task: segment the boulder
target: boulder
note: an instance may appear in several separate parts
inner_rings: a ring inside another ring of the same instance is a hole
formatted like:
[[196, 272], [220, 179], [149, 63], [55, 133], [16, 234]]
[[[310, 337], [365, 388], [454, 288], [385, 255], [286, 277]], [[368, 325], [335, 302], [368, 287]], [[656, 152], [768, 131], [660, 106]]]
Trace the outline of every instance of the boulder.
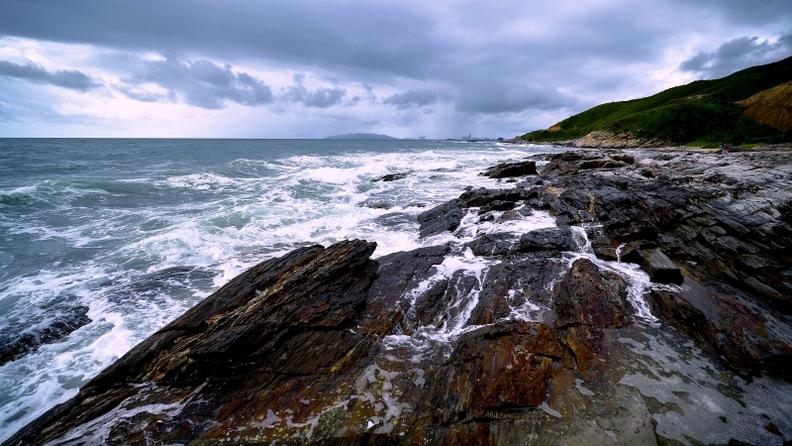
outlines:
[[521, 161], [523, 162], [505, 163], [499, 164], [489, 168], [482, 173], [482, 175], [497, 179], [530, 175], [536, 175], [537, 173], [536, 165], [535, 161]]

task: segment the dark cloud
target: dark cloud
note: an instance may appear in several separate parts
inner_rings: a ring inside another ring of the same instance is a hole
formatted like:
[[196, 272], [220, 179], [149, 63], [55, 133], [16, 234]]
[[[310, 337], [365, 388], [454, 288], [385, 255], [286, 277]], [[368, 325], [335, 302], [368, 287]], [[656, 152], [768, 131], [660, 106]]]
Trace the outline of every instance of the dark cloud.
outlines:
[[772, 23], [788, 24], [792, 17], [792, 6], [788, 0], [675, 0], [685, 6], [700, 7], [709, 14], [719, 14], [733, 23], [756, 25]]
[[[323, 109], [341, 105], [357, 107], [348, 110], [349, 122], [397, 122], [431, 135], [431, 126], [441, 133], [501, 133], [501, 129], [541, 128], [595, 103], [644, 96], [669, 86], [667, 81], [645, 73], [667, 73], [670, 50], [719, 36], [754, 35], [770, 36], [788, 32], [792, 17], [789, 0], [648, 0], [637, 6], [627, 1], [559, 2], [555, 0], [481, 2], [474, 0], [427, 2], [419, 0], [268, 0], [167, 0], [107, 1], [81, 0], [3, 0], [0, 9], [0, 36], [13, 36], [48, 41], [89, 44], [95, 55], [84, 58], [92, 67], [124, 78], [109, 87], [144, 103], [181, 100], [203, 108], [220, 108], [229, 102], [253, 105], [276, 103], [276, 117], [267, 121], [280, 130], [285, 116], [326, 116], [336, 112]], [[683, 69], [709, 76], [765, 61], [776, 44], [745, 37], [712, 52], [704, 52], [684, 64]], [[301, 72], [330, 83], [320, 87], [299, 77], [291, 85], [273, 92], [265, 81], [244, 73], [241, 67], [266, 66], [268, 71]], [[141, 52], [179, 55], [152, 62], [141, 62], [135, 58]], [[343, 133], [340, 128], [315, 129], [293, 125], [293, 132]], [[434, 109], [431, 122], [421, 114]], [[382, 91], [397, 93], [380, 97]]]
[[529, 85], [512, 86], [508, 85], [492, 85], [488, 87], [480, 86], [472, 86], [462, 91], [456, 105], [457, 111], [490, 114], [496, 113], [517, 112], [529, 109], [545, 110], [575, 107], [582, 105], [578, 99], [561, 93], [549, 86]]
[[[320, 88], [311, 90], [305, 87], [304, 82], [304, 76], [299, 74], [294, 77], [295, 81], [295, 85], [288, 87], [282, 96], [283, 100], [294, 103], [300, 103], [308, 107], [324, 108], [339, 104], [346, 94], [346, 90], [339, 88]], [[352, 102], [356, 102], [356, 98], [352, 98]]]
[[[142, 62], [140, 71], [125, 81], [125, 85], [120, 88], [121, 92], [133, 99], [149, 102], [180, 97], [190, 105], [211, 109], [223, 108], [225, 100], [252, 106], [272, 102], [273, 96], [271, 89], [263, 82], [243, 72], [237, 72], [229, 65], [221, 66], [206, 60], [183, 60], [171, 55], [162, 60], [148, 60]], [[148, 83], [155, 84], [165, 89], [167, 94], [151, 93], [139, 87]]]
[[70, 70], [49, 71], [44, 68], [29, 61], [24, 64], [17, 64], [7, 61], [0, 61], [0, 76], [14, 78], [38, 83], [55, 85], [64, 88], [81, 91], [86, 91], [99, 85], [88, 76], [80, 71]]
[[419, 89], [417, 90], [408, 90], [402, 93], [393, 95], [385, 99], [384, 103], [395, 106], [399, 109], [406, 109], [414, 107], [420, 107], [436, 103], [440, 97], [437, 91], [429, 89]]
[[433, 61], [443, 50], [443, 39], [434, 38], [431, 18], [412, 8], [386, 2], [356, 2], [344, 0], [293, 0], [286, 2], [263, 2], [255, 0], [238, 0], [231, 3], [208, 0], [140, 0], [133, 2], [97, 2], [90, 0], [63, 2], [56, 0], [4, 0], [0, 17], [0, 34], [66, 42], [76, 42], [119, 48], [210, 54], [228, 59], [258, 57], [305, 65], [317, 65], [327, 67], [344, 67], [391, 74], [421, 76], [427, 61]]
[[792, 55], [792, 34], [788, 34], [771, 43], [766, 40], [762, 40], [758, 37], [742, 37], [725, 42], [715, 50], [711, 52], [700, 52], [680, 65], [681, 70], [699, 73], [710, 79], [727, 75], [735, 71], [755, 65], [769, 63]]

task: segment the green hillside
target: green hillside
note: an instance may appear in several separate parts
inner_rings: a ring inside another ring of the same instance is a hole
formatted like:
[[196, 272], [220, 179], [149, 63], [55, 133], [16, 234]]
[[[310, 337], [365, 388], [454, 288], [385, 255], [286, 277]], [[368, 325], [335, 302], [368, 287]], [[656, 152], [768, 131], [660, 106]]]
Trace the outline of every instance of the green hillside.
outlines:
[[[604, 131], [617, 134], [626, 133], [641, 139], [662, 141], [677, 144], [699, 144], [704, 145], [783, 142], [792, 140], [789, 129], [775, 128], [758, 123], [745, 114], [745, 107], [740, 102], [762, 92], [792, 80], [792, 56], [778, 62], [744, 69], [721, 79], [695, 81], [689, 84], [672, 88], [645, 98], [602, 104], [566, 119], [546, 130], [539, 130], [522, 135], [521, 139], [531, 142], [547, 142], [571, 140], [582, 137], [593, 131]], [[767, 97], [760, 94], [757, 98]]]

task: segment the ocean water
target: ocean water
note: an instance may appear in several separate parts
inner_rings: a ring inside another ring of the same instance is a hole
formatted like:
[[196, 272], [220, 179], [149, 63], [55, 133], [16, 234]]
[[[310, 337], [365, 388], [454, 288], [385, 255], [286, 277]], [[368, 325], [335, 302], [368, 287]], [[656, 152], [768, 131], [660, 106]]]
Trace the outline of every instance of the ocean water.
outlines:
[[[448, 243], [453, 247], [431, 275], [405, 294], [408, 321], [414, 299], [440, 279], [455, 281], [463, 292], [446, 304], [441, 324], [416, 325], [411, 334], [393, 333], [382, 340], [384, 347], [413, 352], [411, 363], [420, 364], [423, 355], [446, 354], [456, 336], [478, 327], [468, 324], [481, 286], [497, 259], [476, 256], [464, 245], [482, 233], [511, 234], [516, 241], [524, 232], [557, 226], [555, 218], [545, 211], [524, 212], [522, 220], [500, 219], [500, 212], [491, 210], [492, 220], [480, 220], [477, 207], [469, 209], [457, 230], [419, 240], [415, 214], [459, 195], [467, 186], [509, 187], [478, 174], [494, 163], [563, 150], [552, 146], [420, 141], [230, 140], [38, 140], [0, 139], [0, 346], [19, 337], [37, 333], [78, 309], [86, 310], [91, 322], [63, 337], [0, 367], [0, 442], [51, 407], [75, 395], [80, 386], [135, 345], [248, 267], [306, 244], [329, 244], [343, 239], [360, 238], [378, 242], [374, 257], [414, 248]], [[769, 419], [786, 435], [792, 437], [792, 385], [772, 377], [743, 378], [699, 350], [691, 341], [654, 318], [645, 300], [646, 290], [670, 286], [651, 282], [638, 265], [596, 258], [586, 235], [589, 223], [572, 227], [577, 247], [557, 260], [567, 265], [582, 257], [625, 278], [636, 323], [625, 329], [610, 357], [615, 375], [585, 385], [581, 392], [590, 402], [565, 411], [576, 414], [567, 422], [581, 428], [592, 424], [614, 429], [625, 423], [653, 425], [656, 433], [684, 444], [725, 444], [731, 439], [760, 444], [782, 444], [783, 439], [766, 428]], [[549, 307], [510, 290], [505, 297], [513, 319], [542, 320]], [[80, 427], [101, 442], [102, 427], [90, 424]], [[374, 181], [389, 173], [407, 173], [405, 178], [393, 182]], [[546, 402], [539, 408], [556, 418], [561, 413]]]
[[[249, 266], [306, 244], [329, 244], [343, 239], [360, 238], [378, 242], [374, 257], [438, 242], [419, 240], [414, 214], [459, 195], [466, 186], [496, 186], [496, 181], [478, 175], [483, 169], [498, 162], [562, 150], [554, 147], [427, 141], [231, 140], [45, 139], [0, 139], [0, 336], [16, 336], [42, 328], [70, 309], [86, 306], [91, 322], [61, 339], [0, 367], [0, 440], [56, 404], [74, 396], [80, 386], [135, 345]], [[388, 173], [406, 173], [407, 178], [392, 182], [372, 181]], [[527, 223], [538, 228], [555, 224], [542, 215]]]

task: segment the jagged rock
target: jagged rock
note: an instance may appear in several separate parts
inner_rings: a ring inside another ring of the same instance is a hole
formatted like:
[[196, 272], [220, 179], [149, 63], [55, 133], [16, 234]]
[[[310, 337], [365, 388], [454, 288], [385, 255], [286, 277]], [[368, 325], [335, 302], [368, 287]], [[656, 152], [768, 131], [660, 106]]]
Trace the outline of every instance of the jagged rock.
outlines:
[[597, 256], [599, 258], [606, 260], [617, 260], [616, 249], [610, 241], [610, 240], [605, 233], [602, 227], [597, 225], [598, 226], [590, 226], [585, 228], [586, 234], [591, 244], [591, 249]]
[[[456, 198], [418, 215], [422, 237], [457, 230], [463, 217], [477, 208], [488, 232], [499, 223], [517, 221], [540, 209], [555, 215], [558, 228], [516, 233], [456, 234], [465, 240], [370, 259], [375, 245], [360, 241], [302, 248], [252, 268], [142, 343], [83, 387], [77, 396], [43, 415], [9, 440], [8, 444], [40, 445], [59, 438], [77, 443], [142, 444], [148, 442], [194, 444], [509, 444], [601, 442], [606, 444], [628, 438], [662, 439], [647, 405], [662, 404], [621, 384], [627, 372], [668, 373], [639, 358], [638, 365], [624, 361], [635, 348], [650, 348], [653, 332], [684, 336], [665, 327], [631, 323], [637, 310], [628, 304], [626, 279], [586, 252], [570, 265], [570, 252], [583, 250], [582, 226], [598, 258], [613, 259], [620, 244], [622, 260], [641, 263], [655, 281], [686, 281], [680, 286], [654, 286], [647, 297], [656, 318], [686, 334], [716, 357], [747, 371], [768, 370], [787, 380], [792, 362], [790, 307], [792, 230], [789, 226], [792, 156], [782, 154], [748, 158], [729, 153], [726, 160], [710, 155], [631, 151], [629, 155], [583, 151], [550, 155], [540, 181], [523, 181], [507, 189], [471, 188]], [[409, 213], [391, 213], [376, 220], [385, 226], [413, 223]], [[614, 440], [616, 413], [635, 416]], [[601, 386], [588, 392], [577, 380]], [[617, 169], [602, 168], [611, 162], [624, 163]], [[729, 374], [718, 365], [716, 374]], [[617, 399], [628, 406], [611, 405]]]
[[453, 231], [458, 228], [465, 213], [462, 200], [454, 199], [436, 207], [423, 212], [418, 215], [417, 219], [420, 225], [420, 234], [421, 238], [439, 234], [446, 231]]
[[47, 314], [40, 320], [36, 321], [28, 320], [25, 326], [13, 326], [0, 332], [0, 366], [6, 363], [17, 359], [36, 350], [43, 345], [55, 342], [67, 336], [72, 332], [92, 321], [87, 315], [88, 307], [80, 305], [76, 306], [58, 305], [47, 309]]
[[[207, 421], [226, 411], [233, 411], [240, 425], [257, 418], [258, 412], [268, 406], [262, 399], [276, 402], [278, 386], [288, 382], [288, 377], [320, 377], [330, 373], [344, 374], [361, 367], [356, 359], [369, 354], [373, 345], [364, 335], [348, 330], [366, 302], [367, 290], [376, 275], [377, 264], [368, 258], [376, 244], [360, 241], [342, 242], [325, 249], [319, 246], [298, 249], [280, 258], [266, 261], [248, 270], [137, 346], [83, 387], [76, 397], [52, 409], [10, 439], [7, 444], [40, 444], [58, 437], [82, 424], [124, 407], [144, 401], [148, 404], [168, 404], [180, 399], [184, 410], [165, 420], [153, 413], [136, 421], [135, 429], [155, 429], [164, 443], [195, 440], [201, 434], [206, 442], [213, 438]], [[189, 421], [190, 428], [176, 428]], [[123, 438], [124, 429], [114, 432]]]
[[502, 178], [515, 177], [520, 176], [533, 175], [537, 175], [536, 165], [535, 161], [521, 161], [523, 162], [504, 163], [488, 168], [482, 175], [497, 179]]
[[[410, 331], [416, 325], [415, 314], [405, 319], [411, 308], [405, 306], [404, 297], [404, 290], [415, 288], [432, 274], [432, 267], [442, 262], [450, 250], [450, 246], [435, 246], [411, 251], [394, 253], [377, 259], [379, 266], [376, 279], [372, 283], [368, 291], [367, 305], [361, 315], [359, 326], [368, 332], [383, 336], [392, 332], [396, 326], [401, 324], [401, 331]], [[446, 282], [439, 282], [436, 286], [429, 289], [421, 298], [421, 302], [428, 307], [430, 302], [435, 302], [441, 297], [445, 290]], [[431, 319], [436, 312], [425, 311], [419, 316]], [[413, 309], [413, 313], [418, 312]]]

